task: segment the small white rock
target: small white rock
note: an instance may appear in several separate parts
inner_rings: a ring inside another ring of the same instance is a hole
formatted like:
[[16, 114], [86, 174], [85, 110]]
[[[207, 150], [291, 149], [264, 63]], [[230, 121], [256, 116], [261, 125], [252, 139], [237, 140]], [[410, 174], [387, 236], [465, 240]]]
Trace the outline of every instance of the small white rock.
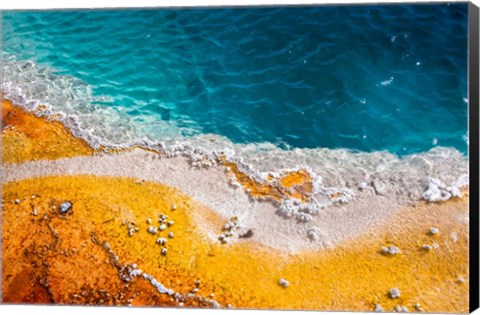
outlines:
[[361, 182], [358, 186], [361, 190], [365, 190], [364, 189], [368, 188], [368, 183], [366, 182]]
[[380, 304], [375, 304], [374, 312], [384, 312], [384, 310]]
[[61, 202], [60, 208], [60, 210], [59, 208], [61, 214], [65, 214], [71, 209], [72, 209], [73, 204], [71, 202], [67, 201], [62, 203]]
[[408, 313], [409, 311], [407, 307], [405, 306], [397, 306], [395, 309], [397, 312]]
[[147, 230], [148, 233], [155, 234], [157, 233], [157, 228], [152, 226], [150, 226]]
[[297, 215], [297, 221], [304, 223], [305, 223], [309, 222], [312, 218], [313, 217], [309, 214], [305, 213], [302, 212]]
[[14, 203], [18, 205], [20, 203], [19, 199], [15, 199], [14, 202]]
[[395, 246], [390, 246], [389, 251], [390, 254], [393, 255], [398, 254], [400, 252], [399, 248], [398, 248]]
[[151, 219], [147, 219], [146, 222], [148, 224], [152, 223], [151, 222]]
[[388, 248], [384, 246], [381, 247], [381, 250], [384, 254], [395, 255], [399, 253], [400, 253], [400, 249], [398, 247], [391, 245], [393, 246], [389, 246]]
[[425, 244], [422, 246], [422, 250], [423, 249], [427, 251], [431, 251], [433, 248], [431, 245]]
[[233, 222], [229, 222], [225, 223], [225, 224], [223, 228], [223, 230], [229, 230], [233, 228], [234, 226]]
[[422, 308], [420, 303], [416, 303], [415, 305], [415, 309], [420, 312], [423, 312], [424, 311], [423, 308]]
[[161, 245], [165, 245], [167, 241], [167, 239], [163, 238], [158, 238], [156, 242], [157, 244]]
[[174, 233], [170, 231], [168, 234], [169, 239], [170, 238], [173, 238], [174, 237]]
[[433, 228], [430, 228], [430, 234], [435, 235], [439, 233], [439, 229], [435, 228], [431, 227]]
[[310, 228], [307, 232], [307, 237], [314, 241], [315, 241], [319, 239], [319, 229], [315, 227], [312, 227], [314, 228]]
[[283, 287], [286, 288], [289, 286], [289, 282], [286, 280], [282, 278], [280, 280], [279, 278], [278, 284]]
[[167, 224], [168, 226], [172, 226], [174, 223], [174, 221], [168, 221]]
[[166, 255], [168, 251], [167, 248], [162, 248], [161, 253], [161, 254], [165, 256]]
[[177, 209], [176, 205], [172, 205], [171, 210], [174, 211]]
[[167, 228], [165, 224], [161, 224], [159, 228], [160, 231], [163, 231]]
[[397, 288], [393, 288], [389, 290], [390, 297], [393, 299], [399, 298], [400, 296], [400, 290]]

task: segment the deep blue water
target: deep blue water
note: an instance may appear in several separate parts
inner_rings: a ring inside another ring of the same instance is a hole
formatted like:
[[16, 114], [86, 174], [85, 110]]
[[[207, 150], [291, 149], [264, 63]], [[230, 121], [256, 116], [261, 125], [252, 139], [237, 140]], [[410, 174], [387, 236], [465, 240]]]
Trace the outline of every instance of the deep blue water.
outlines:
[[467, 4], [447, 4], [360, 6], [335, 6], [272, 8], [125, 10], [95, 11], [3, 12], [3, 54], [34, 61], [57, 69], [59, 74], [67, 74], [79, 78], [92, 86], [95, 95], [107, 97], [97, 105], [121, 108], [139, 124], [150, 124], [155, 128], [155, 121], [163, 120], [180, 127], [184, 135], [211, 133], [222, 135], [237, 143], [268, 141], [284, 147], [315, 148], [319, 147], [342, 148], [365, 151], [387, 150], [400, 155], [428, 150], [434, 146], [450, 146], [466, 153], [467, 113]]

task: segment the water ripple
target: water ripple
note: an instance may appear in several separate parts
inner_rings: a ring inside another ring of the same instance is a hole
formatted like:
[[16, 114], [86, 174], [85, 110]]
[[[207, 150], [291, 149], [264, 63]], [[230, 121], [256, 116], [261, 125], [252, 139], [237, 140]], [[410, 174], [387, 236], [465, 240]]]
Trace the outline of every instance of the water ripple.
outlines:
[[[334, 6], [275, 8], [128, 10], [3, 12], [3, 58], [7, 61], [9, 86], [22, 87], [26, 97], [47, 103], [70, 116], [80, 112], [78, 124], [99, 131], [99, 135], [108, 138], [110, 132], [117, 141], [129, 141], [136, 137], [154, 140], [213, 132], [237, 142], [269, 142], [284, 146], [304, 148], [347, 148], [366, 151], [386, 150], [401, 155], [431, 149], [433, 137], [443, 146], [451, 146], [466, 153], [467, 105], [462, 101], [467, 95], [467, 4], [455, 4]], [[106, 118], [90, 120], [87, 113], [98, 108], [129, 124], [122, 139], [119, 124]], [[34, 88], [26, 87], [27, 82], [34, 82]], [[112, 125], [95, 126], [93, 122]], [[36, 64], [39, 71], [31, 71]]]

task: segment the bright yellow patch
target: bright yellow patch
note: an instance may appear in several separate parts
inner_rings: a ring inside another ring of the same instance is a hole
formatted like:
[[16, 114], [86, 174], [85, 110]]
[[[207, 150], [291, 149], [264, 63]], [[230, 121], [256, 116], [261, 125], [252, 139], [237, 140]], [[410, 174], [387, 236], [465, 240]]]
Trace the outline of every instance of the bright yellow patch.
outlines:
[[[74, 176], [33, 179], [5, 185], [3, 198], [5, 203], [4, 217], [3, 268], [5, 301], [20, 302], [28, 300], [41, 303], [40, 297], [50, 297], [56, 303], [90, 303], [148, 305], [176, 305], [167, 297], [156, 294], [154, 289], [142, 279], [137, 279], [127, 288], [119, 279], [118, 274], [102, 247], [93, 242], [92, 235], [101, 242], [108, 242], [122, 264], [137, 263], [139, 268], [155, 277], [166, 286], [185, 294], [195, 287], [195, 281], [200, 280], [199, 294], [206, 297], [214, 292], [214, 299], [224, 306], [230, 303], [235, 307], [256, 308], [344, 310], [372, 310], [375, 303], [380, 303], [387, 311], [401, 304], [414, 311], [413, 304], [420, 303], [426, 312], [466, 312], [468, 307], [468, 240], [467, 225], [461, 220], [467, 213], [466, 200], [441, 204], [423, 204], [406, 210], [379, 229], [344, 243], [335, 249], [291, 255], [260, 246], [249, 240], [230, 245], [223, 245], [214, 240], [207, 239], [196, 218], [205, 216], [221, 233], [222, 221], [210, 211], [174, 189], [162, 185], [123, 178], [102, 178], [90, 176]], [[155, 235], [148, 233], [147, 228], [151, 225], [159, 226], [158, 219], [162, 213], [175, 222], [170, 228]], [[65, 200], [73, 201], [73, 213], [63, 218], [58, 215], [58, 205]], [[402, 253], [389, 257], [381, 254], [379, 248], [384, 245], [397, 245]], [[154, 242], [161, 236], [167, 238], [167, 255], [161, 255], [161, 246]], [[393, 300], [387, 296], [388, 290], [397, 286], [401, 291], [401, 298]], [[139, 229], [132, 237], [128, 237], [128, 222], [134, 222]], [[439, 248], [430, 252], [422, 251], [421, 245], [438, 243]], [[287, 289], [277, 285], [281, 277], [291, 282]], [[437, 227], [441, 232], [434, 236], [427, 234], [430, 227]], [[460, 284], [456, 282], [459, 276], [464, 277], [467, 282]], [[174, 232], [174, 239], [166, 236], [169, 231]], [[173, 203], [178, 207], [175, 211], [170, 210]], [[112, 300], [120, 295], [125, 295], [123, 299]], [[52, 229], [58, 236], [56, 243]], [[34, 208], [38, 216], [31, 214]]]
[[306, 202], [309, 198], [309, 195], [313, 190], [312, 176], [304, 169], [287, 173], [278, 178], [271, 175], [268, 176], [266, 181], [262, 183], [257, 182], [245, 173], [240, 170], [236, 164], [228, 161], [222, 163], [230, 168], [229, 175], [234, 176], [237, 181], [246, 189], [248, 189], [251, 196], [279, 200], [290, 198], [295, 198]]

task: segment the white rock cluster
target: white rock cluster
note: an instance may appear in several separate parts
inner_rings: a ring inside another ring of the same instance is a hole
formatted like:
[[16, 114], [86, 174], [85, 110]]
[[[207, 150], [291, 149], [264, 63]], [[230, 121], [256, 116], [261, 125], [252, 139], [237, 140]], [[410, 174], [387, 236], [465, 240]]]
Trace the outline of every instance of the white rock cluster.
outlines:
[[221, 234], [220, 234], [218, 238], [220, 242], [224, 244], [227, 243], [228, 238], [231, 238], [234, 234], [235, 230], [239, 229], [238, 228], [238, 217], [234, 216], [223, 226], [223, 231], [225, 231]]
[[[316, 215], [321, 210], [335, 203], [345, 203], [350, 201], [354, 196], [354, 192], [348, 189], [330, 188], [319, 188], [319, 193], [331, 199], [328, 202], [321, 204], [313, 198], [308, 202], [302, 202], [301, 200], [293, 198], [284, 199], [279, 206], [277, 212], [281, 217], [289, 218], [296, 217], [299, 222], [305, 223], [310, 221], [312, 215]], [[303, 215], [308, 214], [309, 216]]]
[[213, 159], [203, 152], [196, 151], [191, 153], [190, 158], [190, 162], [192, 166], [199, 168], [208, 168], [213, 166], [216, 164], [214, 160]]
[[291, 218], [302, 213], [310, 215], [308, 216], [300, 216], [302, 217], [297, 216], [297, 220], [301, 222], [306, 222], [310, 221], [312, 215], [316, 214], [324, 207], [318, 203], [314, 199], [310, 202], [306, 203], [302, 203], [302, 201], [293, 198], [289, 198], [284, 200], [283, 201], [278, 208], [277, 214], [286, 218]]
[[449, 186], [439, 179], [435, 178], [429, 178], [429, 184], [428, 189], [422, 194], [422, 198], [430, 202], [442, 202], [450, 199], [454, 197], [461, 198], [463, 194], [462, 195], [461, 189], [468, 186], [469, 182], [469, 178], [468, 175], [464, 175], [459, 177], [456, 181]]
[[148, 280], [157, 290], [159, 293], [164, 294], [173, 295], [174, 293], [175, 292], [171, 289], [167, 288], [162, 284], [155, 279], [154, 277], [146, 273], [143, 273], [142, 275], [144, 279]]
[[[331, 187], [329, 188], [320, 188], [318, 192], [323, 195], [328, 196], [332, 203], [347, 203], [353, 199], [355, 195], [355, 194], [352, 190], [345, 188], [341, 188]], [[331, 197], [331, 196], [335, 196], [336, 197]]]
[[124, 220], [123, 225], [127, 225], [127, 228], [129, 237], [131, 237], [135, 234], [133, 233], [139, 232], [140, 228], [135, 226], [135, 222], [129, 222], [125, 221]]

